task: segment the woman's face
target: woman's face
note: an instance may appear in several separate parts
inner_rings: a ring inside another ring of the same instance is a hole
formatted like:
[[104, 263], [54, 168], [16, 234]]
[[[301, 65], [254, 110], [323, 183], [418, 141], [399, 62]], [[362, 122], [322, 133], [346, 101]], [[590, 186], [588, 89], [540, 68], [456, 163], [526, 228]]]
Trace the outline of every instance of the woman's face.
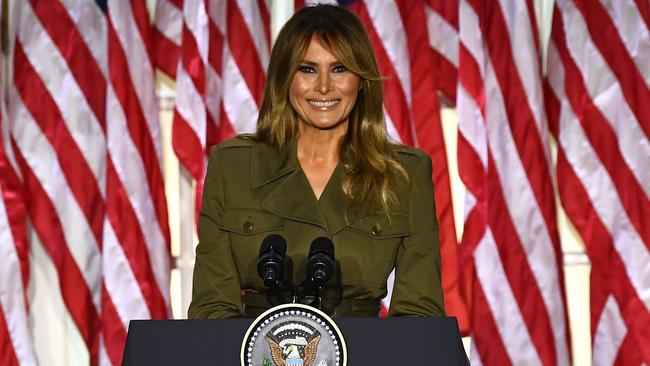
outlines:
[[346, 131], [350, 112], [354, 107], [361, 84], [361, 79], [355, 74], [347, 70], [336, 57], [323, 48], [316, 38], [312, 38], [306, 52], [303, 60], [294, 76], [289, 89], [289, 99], [291, 105], [298, 115], [302, 128], [309, 127], [325, 130], [340, 127]]

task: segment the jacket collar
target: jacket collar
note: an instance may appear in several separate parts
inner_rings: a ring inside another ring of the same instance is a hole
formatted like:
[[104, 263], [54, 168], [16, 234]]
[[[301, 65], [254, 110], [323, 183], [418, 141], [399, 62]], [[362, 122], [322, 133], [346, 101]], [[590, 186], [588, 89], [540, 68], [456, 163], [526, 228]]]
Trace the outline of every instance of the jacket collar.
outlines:
[[307, 223], [319, 226], [328, 231], [330, 235], [336, 234], [346, 226], [346, 212], [350, 199], [343, 193], [342, 186], [345, 176], [345, 171], [341, 163], [336, 167], [325, 188], [319, 200], [317, 200], [297, 158], [297, 149], [296, 142], [292, 141], [283, 149], [279, 150], [259, 142], [253, 143], [251, 162], [251, 179], [252, 189], [256, 190], [263, 186], [269, 186], [270, 192], [262, 203], [262, 208], [274, 214], [288, 219]]
[[251, 159], [251, 182], [253, 190], [272, 182], [296, 170], [299, 166], [297, 155], [297, 148], [296, 144], [293, 140], [282, 150], [276, 149], [261, 142], [256, 142], [252, 144]]

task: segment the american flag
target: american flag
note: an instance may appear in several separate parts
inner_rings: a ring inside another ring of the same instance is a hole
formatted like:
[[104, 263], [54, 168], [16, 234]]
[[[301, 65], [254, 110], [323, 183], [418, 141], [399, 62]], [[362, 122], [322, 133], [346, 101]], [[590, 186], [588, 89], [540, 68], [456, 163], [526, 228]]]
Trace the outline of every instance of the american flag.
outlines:
[[[270, 24], [269, 5], [264, 1], [210, 1], [196, 0], [174, 1], [163, 0], [158, 3], [155, 23], [157, 30], [156, 46], [164, 48], [174, 43], [179, 49], [176, 70], [169, 69], [165, 72], [175, 74], [176, 92], [173, 125], [172, 144], [182, 166], [197, 183], [196, 192], [197, 211], [201, 200], [202, 184], [205, 173], [209, 147], [240, 133], [254, 133], [265, 81], [266, 67], [270, 53]], [[165, 59], [170, 56], [160, 53]]]
[[[29, 275], [27, 223], [27, 216], [20, 179], [15, 168], [9, 136], [9, 130], [4, 103], [0, 102], [0, 356], [0, 365], [35, 364], [35, 358], [29, 334], [28, 315], [28, 307], [26, 298]], [[0, 67], [5, 70], [5, 60], [2, 54], [0, 61]], [[0, 101], [5, 101], [4, 89], [0, 89]], [[5, 77], [4, 72], [1, 79]]]
[[[67, 364], [71, 362], [120, 364], [129, 320], [136, 318], [165, 318], [169, 317], [169, 280], [170, 272], [169, 233], [162, 175], [162, 161], [153, 65], [151, 61], [152, 30], [144, 0], [99, 2], [66, 0], [54, 1], [17, 1], [14, 17], [16, 29], [12, 58], [13, 73], [9, 82], [7, 125], [11, 151], [17, 164], [29, 225], [30, 265], [35, 296], [30, 300], [31, 338], [22, 333], [11, 337], [23, 365], [32, 363], [23, 344], [32, 338], [42, 364]], [[17, 322], [22, 297], [15, 297], [10, 320]], [[23, 238], [18, 234], [14, 239], [20, 254]]]
[[593, 360], [595, 365], [631, 365], [650, 364], [650, 175], [650, 46], [650, 2], [603, 0], [598, 2], [579, 0], [557, 0], [554, 10], [551, 40], [548, 51], [547, 103], [550, 126], [558, 144], [557, 179], [562, 204], [584, 242], [592, 264], [590, 284]]
[[471, 309], [472, 363], [491, 365], [566, 365], [570, 363], [568, 324], [566, 313], [562, 258], [557, 227], [547, 120], [544, 105], [538, 31], [532, 1], [498, 1], [459, 0], [459, 33], [460, 37], [457, 103], [459, 118], [458, 154], [460, 175], [467, 188], [465, 226], [462, 243], [467, 262], [472, 270]]
[[[358, 0], [340, 2], [358, 15], [367, 28], [387, 83], [385, 110], [392, 138], [421, 148], [433, 157], [438, 216], [442, 227], [443, 284], [447, 309], [472, 336], [472, 364], [569, 364], [571, 360], [562, 263], [556, 219], [555, 193], [586, 245], [591, 264], [591, 325], [594, 365], [637, 365], [650, 362], [650, 149], [650, 4], [644, 0], [556, 0], [545, 76], [542, 70], [542, 43], [532, 0]], [[269, 1], [158, 0], [153, 25], [149, 20], [144, 0], [116, 1], [30, 0], [15, 2], [7, 92], [0, 113], [0, 364], [120, 363], [128, 319], [169, 317], [169, 234], [162, 179], [160, 140], [154, 84], [154, 66], [177, 80], [173, 132], [174, 150], [200, 192], [208, 147], [237, 133], [254, 131], [270, 48]], [[457, 158], [461, 177], [467, 188], [461, 256], [457, 258], [448, 169], [437, 95], [447, 104], [456, 103], [459, 117]], [[557, 140], [557, 162], [551, 152], [549, 140]]]
[[[433, 164], [433, 177], [436, 209], [441, 229], [441, 254], [443, 258], [442, 281], [446, 307], [448, 314], [459, 317], [461, 328], [465, 328], [466, 311], [460, 295], [457, 244], [452, 205], [450, 182], [442, 123], [440, 118], [437, 92], [441, 85], [436, 77], [442, 70], [433, 66], [446, 64], [439, 61], [439, 53], [434, 51], [428, 31], [430, 26], [436, 26], [436, 20], [431, 19], [437, 12], [423, 1], [396, 0], [392, 1], [378, 0], [346, 2], [347, 7], [360, 18], [367, 30], [379, 64], [381, 74], [386, 77], [384, 84], [385, 101], [384, 106], [389, 134], [397, 141], [419, 148], [431, 156]], [[385, 307], [389, 306], [392, 276], [389, 280], [389, 294], [383, 302]]]

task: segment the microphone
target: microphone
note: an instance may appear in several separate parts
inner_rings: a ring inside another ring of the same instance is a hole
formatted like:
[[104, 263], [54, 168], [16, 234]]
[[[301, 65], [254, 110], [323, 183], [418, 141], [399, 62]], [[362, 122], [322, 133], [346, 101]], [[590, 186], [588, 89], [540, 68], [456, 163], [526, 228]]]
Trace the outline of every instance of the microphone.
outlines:
[[312, 242], [309, 253], [306, 271], [306, 277], [300, 286], [301, 291], [299, 292], [298, 301], [310, 293], [314, 291], [318, 291], [332, 277], [334, 270], [334, 246], [331, 240], [325, 237], [319, 237]]
[[315, 288], [320, 288], [330, 279], [334, 271], [334, 249], [333, 242], [329, 239], [325, 237], [319, 237], [312, 242], [309, 254], [307, 268], [307, 280], [310, 280]]
[[284, 259], [286, 254], [287, 244], [285, 239], [281, 236], [277, 234], [270, 234], [262, 242], [260, 249], [257, 270], [260, 277], [264, 280], [264, 284], [267, 289], [272, 289], [277, 287], [279, 282], [283, 280], [284, 276]]

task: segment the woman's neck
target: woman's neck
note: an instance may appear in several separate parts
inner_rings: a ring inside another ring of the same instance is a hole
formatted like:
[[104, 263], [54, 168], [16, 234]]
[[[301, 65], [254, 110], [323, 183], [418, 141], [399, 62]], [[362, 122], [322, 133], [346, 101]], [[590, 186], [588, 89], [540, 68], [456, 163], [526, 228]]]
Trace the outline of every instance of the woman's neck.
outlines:
[[339, 142], [344, 133], [339, 132], [345, 130], [321, 130], [313, 128], [301, 128], [299, 137], [297, 143], [297, 158], [317, 200], [319, 200], [327, 184], [339, 161]]
[[340, 141], [346, 130], [338, 128], [330, 130], [323, 130], [315, 128], [301, 128], [297, 146], [297, 152], [299, 160], [303, 164], [330, 165], [334, 165], [338, 164], [339, 158], [339, 147]]

